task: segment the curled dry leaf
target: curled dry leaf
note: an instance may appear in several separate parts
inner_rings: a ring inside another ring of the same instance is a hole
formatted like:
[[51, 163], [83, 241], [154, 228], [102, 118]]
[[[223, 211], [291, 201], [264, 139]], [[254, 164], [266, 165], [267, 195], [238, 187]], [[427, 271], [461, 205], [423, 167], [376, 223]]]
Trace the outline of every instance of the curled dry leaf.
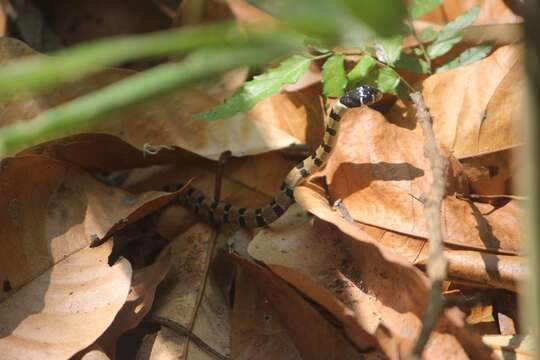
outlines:
[[[94, 237], [103, 238], [112, 231], [140, 218], [172, 201], [178, 193], [167, 193], [151, 192], [135, 195], [106, 186], [73, 165], [38, 155], [27, 155], [4, 159], [0, 165], [1, 208], [3, 209], [0, 242], [0, 272], [5, 290], [0, 296], [0, 323], [4, 325], [0, 347], [13, 345], [13, 358], [33, 358], [25, 355], [29, 351], [40, 351], [54, 358], [69, 356], [92, 343], [109, 325], [125, 301], [131, 280], [131, 267], [122, 259], [115, 267], [109, 269], [110, 241], [95, 249], [86, 248]], [[80, 323], [90, 324], [88, 331], [73, 332], [73, 340], [66, 341], [64, 328], [80, 328]], [[15, 345], [10, 343], [15, 337], [31, 339], [37, 343], [27, 348], [28, 343]], [[123, 292], [121, 300], [118, 292]], [[54, 314], [54, 320], [49, 321]]]
[[[404, 357], [411, 348], [420, 328], [420, 318], [426, 303], [427, 281], [422, 273], [402, 259], [376, 244], [356, 226], [343, 220], [337, 213], [331, 210], [325, 197], [306, 187], [300, 186], [295, 189], [295, 197], [300, 204], [323, 220], [333, 223], [338, 229], [325, 222], [317, 221], [313, 223], [304, 215], [300, 215], [291, 209], [274, 224], [260, 232], [251, 243], [249, 249], [251, 255], [267, 264], [271, 270], [320, 305], [341, 322], [348, 337], [359, 347], [374, 346], [391, 359]], [[489, 354], [477, 339], [469, 343], [463, 339], [468, 333], [458, 327], [452, 319], [444, 318], [441, 322], [439, 332], [434, 334], [425, 354], [426, 358], [453, 358], [449, 354], [475, 353], [480, 358]], [[291, 222], [296, 225], [291, 229]]]
[[[429, 185], [432, 170], [423, 155], [423, 139], [410, 130], [389, 123], [377, 112], [369, 109], [351, 110], [344, 118], [338, 142], [322, 175], [326, 176], [329, 192], [333, 200], [342, 199], [354, 219], [366, 224], [417, 237], [426, 237], [422, 198]], [[452, 244], [474, 249], [487, 249], [494, 252], [516, 254], [522, 246], [522, 222], [523, 212], [514, 200], [504, 206], [497, 208], [489, 204], [475, 203], [459, 199], [451, 194], [453, 190], [463, 194], [467, 189], [460, 188], [462, 183], [449, 175], [448, 184], [454, 184], [454, 188], [448, 189], [449, 194], [444, 200], [442, 208], [443, 233], [447, 244]]]
[[[50, 269], [40, 275], [21, 289], [0, 303], [0, 351], [5, 359], [56, 359], [67, 358], [94, 342], [110, 324], [126, 300], [131, 282], [131, 268], [128, 261], [123, 258], [110, 268], [107, 261], [113, 244], [109, 242], [94, 249], [86, 248], [63, 259]], [[67, 329], [77, 329], [77, 331], [67, 331]]]
[[156, 289], [168, 272], [171, 265], [171, 251], [170, 246], [166, 246], [160, 253], [152, 265], [146, 267], [141, 269], [134, 270], [129, 294], [123, 306], [115, 317], [114, 321], [107, 330], [97, 341], [101, 348], [106, 349], [108, 354], [114, 354], [118, 337], [128, 330], [137, 326], [150, 310], [153, 303]]

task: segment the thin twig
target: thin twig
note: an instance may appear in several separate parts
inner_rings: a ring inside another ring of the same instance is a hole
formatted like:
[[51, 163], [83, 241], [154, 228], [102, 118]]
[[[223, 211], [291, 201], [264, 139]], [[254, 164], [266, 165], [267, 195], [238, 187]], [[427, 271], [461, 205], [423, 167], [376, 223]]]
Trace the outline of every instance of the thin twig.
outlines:
[[423, 99], [421, 92], [414, 92], [410, 96], [416, 109], [416, 117], [422, 128], [424, 136], [424, 156], [430, 161], [433, 175], [433, 180], [424, 204], [424, 214], [429, 243], [429, 253], [427, 271], [431, 284], [428, 306], [422, 322], [423, 326], [412, 355], [412, 359], [419, 359], [423, 349], [427, 342], [430, 334], [444, 308], [444, 300], [441, 294], [443, 282], [447, 274], [447, 261], [444, 255], [443, 235], [441, 224], [441, 209], [446, 190], [445, 176], [447, 165], [447, 159], [441, 155], [438, 149], [432, 125], [432, 119]]
[[172, 320], [163, 317], [155, 316], [151, 316], [145, 319], [145, 323], [154, 324], [164, 326], [172, 330], [178, 334], [187, 337], [191, 341], [197, 345], [200, 349], [204, 351], [218, 359], [223, 360], [230, 360], [230, 358], [220, 353], [209, 345], [195, 334], [191, 330], [176, 322]]
[[220, 200], [221, 191], [222, 185], [222, 181], [225, 165], [226, 164], [228, 160], [232, 155], [231, 151], [228, 151], [228, 150], [221, 153], [218, 161], [215, 180], [214, 196], [214, 200], [219, 202]]

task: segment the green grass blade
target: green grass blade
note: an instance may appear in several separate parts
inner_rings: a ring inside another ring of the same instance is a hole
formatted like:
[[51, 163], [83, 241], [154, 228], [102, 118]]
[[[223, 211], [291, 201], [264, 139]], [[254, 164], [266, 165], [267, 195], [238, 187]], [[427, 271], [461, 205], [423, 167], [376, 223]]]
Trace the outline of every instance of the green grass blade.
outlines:
[[164, 93], [180, 88], [239, 66], [252, 65], [260, 65], [283, 53], [284, 49], [280, 47], [262, 46], [250, 46], [252, 47], [228, 48], [209, 50], [203, 50], [191, 56], [181, 63], [171, 63], [154, 68], [110, 85], [100, 90], [44, 112], [29, 122], [20, 122], [0, 129], [0, 156], [13, 151], [35, 143], [43, 139], [61, 135], [69, 131], [91, 126], [105, 120], [104, 116]]

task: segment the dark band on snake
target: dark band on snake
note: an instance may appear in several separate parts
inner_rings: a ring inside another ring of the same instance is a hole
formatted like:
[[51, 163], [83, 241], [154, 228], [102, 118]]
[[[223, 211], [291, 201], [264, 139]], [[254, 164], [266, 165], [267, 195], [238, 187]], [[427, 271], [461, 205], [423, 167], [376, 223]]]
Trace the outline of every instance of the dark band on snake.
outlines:
[[[287, 175], [279, 191], [273, 198], [268, 205], [257, 209], [240, 208], [225, 202], [218, 202], [208, 198], [194, 187], [190, 186], [183, 194], [179, 195], [179, 202], [186, 205], [196, 213], [213, 223], [235, 223], [245, 227], [259, 227], [267, 225], [279, 218], [294, 201], [293, 189], [298, 183], [324, 166], [336, 141], [342, 116], [346, 109], [374, 104], [382, 98], [382, 93], [376, 88], [367, 85], [363, 85], [350, 90], [335, 103], [330, 112], [323, 142], [311, 156], [298, 163]], [[172, 189], [170, 185], [163, 189]]]

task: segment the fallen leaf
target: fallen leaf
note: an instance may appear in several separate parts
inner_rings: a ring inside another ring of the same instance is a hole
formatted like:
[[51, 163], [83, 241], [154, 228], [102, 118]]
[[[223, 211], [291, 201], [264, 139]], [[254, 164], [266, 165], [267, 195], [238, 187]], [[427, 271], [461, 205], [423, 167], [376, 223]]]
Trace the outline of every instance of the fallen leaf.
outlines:
[[108, 354], [115, 355], [116, 345], [119, 337], [125, 332], [137, 326], [150, 310], [153, 304], [156, 288], [162, 281], [169, 270], [171, 263], [171, 251], [168, 245], [161, 252], [152, 264], [146, 267], [139, 269], [133, 271], [131, 286], [126, 301], [107, 330], [96, 342], [101, 348], [106, 350]]
[[[237, 256], [235, 259], [242, 268], [253, 278], [260, 290], [271, 303], [286, 327], [302, 358], [315, 359], [342, 359], [357, 358], [361, 356], [339, 331], [336, 327], [326, 320], [319, 312], [288, 285], [265, 268], [249, 260]], [[310, 324], [309, 328], [304, 325]]]
[[[422, 198], [431, 180], [431, 169], [423, 155], [423, 139], [410, 130], [388, 123], [379, 113], [369, 109], [351, 110], [344, 116], [338, 142], [328, 161], [327, 167], [319, 174], [326, 177], [331, 200], [341, 199], [353, 218], [359, 222], [416, 237], [426, 237]], [[448, 184], [454, 184], [453, 188], [447, 189], [448, 194], [443, 201], [442, 212], [442, 230], [447, 244], [459, 245], [471, 249], [485, 249], [501, 253], [512, 254], [518, 253], [522, 246], [522, 232], [523, 211], [514, 200], [502, 207], [497, 208], [489, 204], [475, 203], [459, 199], [451, 195], [453, 190], [462, 193], [468, 190], [461, 187], [461, 182], [449, 175]]]
[[[522, 45], [508, 45], [500, 48], [485, 59], [472, 64], [430, 76], [422, 82], [422, 92], [433, 119], [433, 125], [437, 140], [450, 149], [457, 158], [465, 158], [508, 149], [523, 144], [523, 134], [521, 134], [521, 112], [524, 86]], [[419, 132], [412, 108], [400, 103], [388, 115], [389, 121], [408, 128], [415, 128]]]
[[[1, 321], [0, 348], [3, 357], [11, 359], [51, 359], [68, 358], [95, 341], [110, 324], [126, 300], [131, 280], [131, 267], [124, 258], [111, 267], [106, 262], [113, 245], [109, 242], [94, 249], [87, 248], [69, 256], [41, 274], [21, 289], [0, 303], [0, 317]], [[78, 329], [71, 332], [67, 329]]]
[[235, 298], [232, 316], [231, 333], [231, 354], [233, 359], [242, 360], [260, 358], [293, 360], [298, 360], [302, 359], [279, 315], [252, 277], [244, 271], [239, 271], [236, 278]]
[[[405, 356], [412, 346], [420, 327], [420, 319], [426, 302], [427, 288], [426, 278], [419, 271], [402, 259], [381, 248], [358, 228], [342, 219], [330, 209], [327, 202], [321, 195], [301, 185], [295, 189], [295, 196], [299, 204], [322, 219], [338, 226], [339, 230], [326, 223], [316, 221], [313, 225], [305, 215], [299, 216], [292, 207], [276, 223], [258, 233], [249, 247], [250, 254], [267, 265], [276, 274], [323, 307], [341, 322], [348, 337], [361, 349], [369, 345], [374, 346], [390, 358]], [[442, 322], [442, 332], [456, 336], [435, 346], [426, 348], [426, 357], [441, 358], [448, 351], [454, 352], [460, 342], [466, 352], [476, 352], [479, 357], [487, 354], [477, 342], [468, 343], [464, 340], [465, 334], [449, 318]], [[292, 222], [296, 225], [291, 229]]]

